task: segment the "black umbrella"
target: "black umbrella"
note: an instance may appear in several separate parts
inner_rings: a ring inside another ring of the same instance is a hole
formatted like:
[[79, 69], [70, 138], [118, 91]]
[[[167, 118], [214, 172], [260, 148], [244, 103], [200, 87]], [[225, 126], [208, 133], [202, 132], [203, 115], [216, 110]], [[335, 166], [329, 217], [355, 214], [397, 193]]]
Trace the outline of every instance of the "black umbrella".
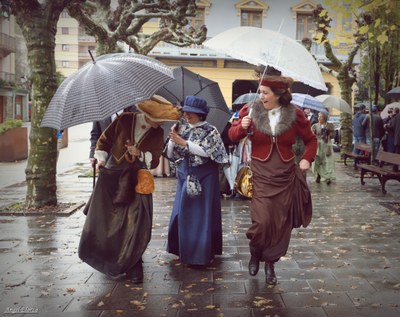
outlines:
[[400, 99], [400, 86], [396, 87], [392, 89], [388, 92], [387, 92], [385, 96], [391, 98], [395, 98]]
[[173, 70], [173, 74], [176, 80], [168, 83], [155, 93], [161, 95], [172, 103], [183, 106], [183, 102], [186, 96], [193, 95], [202, 98], [206, 101], [210, 111], [207, 117], [207, 122], [215, 126], [221, 134], [231, 116], [231, 113], [225, 101], [219, 86], [218, 83], [191, 71], [184, 67], [178, 67]]

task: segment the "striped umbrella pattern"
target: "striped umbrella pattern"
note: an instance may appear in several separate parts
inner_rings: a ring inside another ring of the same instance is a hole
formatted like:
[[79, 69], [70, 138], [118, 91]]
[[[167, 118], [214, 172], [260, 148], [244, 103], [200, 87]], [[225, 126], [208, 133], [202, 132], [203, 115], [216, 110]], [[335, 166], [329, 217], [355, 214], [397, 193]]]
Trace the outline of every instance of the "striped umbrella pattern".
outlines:
[[322, 102], [310, 95], [306, 94], [296, 93], [292, 93], [292, 99], [291, 103], [296, 105], [302, 108], [308, 108], [314, 110], [318, 112], [322, 112], [329, 113], [329, 112]]
[[88, 63], [64, 80], [53, 97], [45, 113], [40, 127], [49, 127], [59, 130], [83, 123], [102, 120], [123, 109], [145, 100], [150, 99], [159, 88], [175, 79], [171, 68], [152, 58], [138, 54], [128, 53], [114, 53], [103, 55]]

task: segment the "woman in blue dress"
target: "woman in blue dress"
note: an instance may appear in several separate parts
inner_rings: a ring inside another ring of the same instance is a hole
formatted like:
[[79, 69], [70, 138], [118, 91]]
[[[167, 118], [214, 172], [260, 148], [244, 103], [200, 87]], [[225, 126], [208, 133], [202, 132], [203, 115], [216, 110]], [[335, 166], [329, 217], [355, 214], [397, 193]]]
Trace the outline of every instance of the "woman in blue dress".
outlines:
[[[219, 164], [228, 164], [228, 157], [221, 136], [217, 129], [206, 121], [209, 109], [205, 100], [194, 96], [186, 96], [182, 110], [184, 114], [185, 122], [179, 126], [175, 125], [171, 130], [170, 137], [167, 148], [167, 157], [177, 164], [177, 190], [169, 225], [167, 251], [180, 257], [181, 263], [192, 265], [207, 265], [212, 262], [215, 256], [222, 254], [222, 233], [221, 208], [219, 182]], [[195, 176], [200, 182], [201, 190], [196, 197], [187, 193], [187, 178], [189, 174]]]

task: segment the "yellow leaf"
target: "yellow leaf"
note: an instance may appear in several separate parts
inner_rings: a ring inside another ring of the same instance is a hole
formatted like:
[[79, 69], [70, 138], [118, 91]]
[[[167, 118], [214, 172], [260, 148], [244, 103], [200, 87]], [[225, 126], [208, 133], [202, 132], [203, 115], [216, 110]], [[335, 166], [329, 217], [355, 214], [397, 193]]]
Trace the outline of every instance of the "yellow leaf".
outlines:
[[322, 35], [323, 34], [319, 33], [315, 35], [314, 40], [318, 43], [320, 43], [322, 40]]
[[386, 33], [384, 33], [380, 34], [377, 38], [377, 41], [382, 45], [388, 42], [388, 35], [387, 37]]
[[332, 39], [331, 43], [332, 43], [333, 46], [339, 46], [340, 42], [339, 39], [335, 38], [337, 39]]
[[208, 305], [204, 307], [207, 309], [215, 309], [215, 305]]
[[124, 310], [116, 310], [116, 313], [120, 315], [124, 313]]
[[324, 17], [322, 16], [326, 15], [327, 12], [324, 8], [324, 11], [323, 9], [319, 15], [320, 17]]
[[367, 26], [362, 26], [359, 30], [360, 34], [362, 35], [367, 33], [369, 29], [369, 27]]
[[381, 23], [381, 19], [379, 18], [378, 17], [375, 21], [375, 27], [378, 27]]

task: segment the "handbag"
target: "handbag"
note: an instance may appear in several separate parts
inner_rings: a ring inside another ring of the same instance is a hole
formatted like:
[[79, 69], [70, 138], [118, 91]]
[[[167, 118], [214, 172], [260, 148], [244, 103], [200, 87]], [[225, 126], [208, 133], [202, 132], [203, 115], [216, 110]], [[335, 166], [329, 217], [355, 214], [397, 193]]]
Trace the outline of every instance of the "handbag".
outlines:
[[187, 195], [191, 198], [193, 198], [200, 195], [202, 191], [202, 189], [201, 184], [199, 180], [196, 176], [192, 174], [188, 174], [186, 180], [186, 191]]
[[139, 169], [137, 173], [137, 183], [135, 187], [135, 192], [141, 194], [151, 194], [154, 192], [155, 186], [154, 178], [150, 171], [146, 169]]
[[202, 190], [201, 184], [197, 176], [191, 173], [190, 154], [187, 158], [188, 160], [188, 168], [189, 172], [186, 178], [186, 192], [188, 197], [193, 198], [197, 197], [201, 194]]
[[253, 194], [253, 174], [249, 166], [248, 165], [241, 167], [237, 174], [235, 179], [235, 183], [234, 186], [236, 191], [243, 196], [247, 197], [248, 198], [252, 198]]

